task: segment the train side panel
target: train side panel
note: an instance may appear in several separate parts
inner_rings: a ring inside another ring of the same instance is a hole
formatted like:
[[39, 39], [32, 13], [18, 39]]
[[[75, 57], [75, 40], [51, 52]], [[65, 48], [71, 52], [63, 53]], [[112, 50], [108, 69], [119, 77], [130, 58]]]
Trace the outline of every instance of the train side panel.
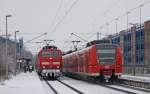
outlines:
[[116, 61], [116, 67], [115, 71], [116, 75], [120, 76], [120, 74], [121, 76], [123, 72], [123, 68], [122, 55], [121, 50], [118, 46], [117, 48]]
[[64, 66], [63, 68], [67, 74], [70, 74], [77, 77], [77, 78], [86, 79], [93, 77], [93, 78], [97, 78], [101, 77], [103, 78], [105, 77], [116, 78], [122, 74], [122, 57], [121, 50], [118, 46], [109, 44], [105, 45], [93, 45], [89, 47], [79, 51], [74, 52], [68, 55], [63, 56], [63, 62]]
[[89, 57], [88, 66], [88, 72], [89, 76], [94, 76], [99, 75], [98, 65], [97, 60], [97, 58], [95, 46], [91, 46], [93, 47], [89, 50], [89, 54], [88, 59]]

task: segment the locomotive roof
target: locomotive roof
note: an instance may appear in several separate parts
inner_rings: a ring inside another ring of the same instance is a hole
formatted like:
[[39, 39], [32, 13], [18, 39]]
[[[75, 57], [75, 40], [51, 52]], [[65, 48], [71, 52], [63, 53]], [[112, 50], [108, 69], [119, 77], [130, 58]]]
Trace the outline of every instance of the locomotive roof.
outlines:
[[[104, 39], [100, 40], [94, 40], [90, 42], [89, 41], [86, 45], [86, 48], [96, 44], [111, 44], [111, 41], [107, 39]], [[69, 54], [77, 51], [73, 50], [75, 51], [72, 50], [70, 50], [63, 54], [64, 55]], [[84, 48], [83, 47], [83, 49], [84, 49]]]
[[47, 45], [49, 46], [44, 46], [42, 49], [42, 50], [53, 49], [57, 50], [58, 48], [55, 46], [50, 45], [52, 46]]
[[101, 39], [103, 40], [94, 40], [90, 42], [87, 43], [86, 47], [88, 47], [95, 44], [110, 44], [111, 43], [110, 40], [106, 39]]

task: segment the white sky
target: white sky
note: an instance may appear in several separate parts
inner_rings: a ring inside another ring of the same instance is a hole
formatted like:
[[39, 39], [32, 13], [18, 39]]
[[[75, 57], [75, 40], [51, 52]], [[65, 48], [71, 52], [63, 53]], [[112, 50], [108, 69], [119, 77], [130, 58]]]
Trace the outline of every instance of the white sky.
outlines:
[[[101, 32], [104, 37], [105, 33], [110, 34], [116, 33], [115, 26], [115, 20], [111, 23], [109, 23], [109, 26], [106, 26], [106, 23], [113, 19], [114, 19], [119, 16], [126, 13], [129, 10], [136, 7], [145, 2], [150, 0], [77, 0], [76, 4], [72, 7], [72, 9], [65, 18], [60, 24], [58, 24], [65, 14], [76, 0], [0, 0], [0, 35], [6, 34], [5, 33], [5, 17], [7, 14], [11, 14], [13, 16], [10, 18], [8, 18], [8, 32], [12, 35], [11, 38], [14, 39], [14, 31], [18, 30], [22, 33], [41, 33], [48, 32], [48, 35], [41, 37], [36, 40], [32, 42], [37, 42], [41, 41], [45, 39], [52, 39], [56, 42], [52, 44], [54, 44], [58, 46], [61, 49], [65, 51], [69, 50], [72, 45], [73, 44], [65, 43], [65, 41], [77, 40], [81, 40], [76, 37], [70, 35], [70, 33], [92, 33]], [[139, 17], [139, 8], [134, 11], [132, 11], [129, 15], [129, 23], [135, 23], [140, 22]], [[150, 20], [150, 13], [149, 11], [150, 7], [150, 3], [145, 5], [142, 9], [142, 22], [148, 20]], [[43, 46], [43, 44], [42, 44], [29, 43], [25, 45], [27, 48], [33, 52], [36, 52], [40, 49], [38, 48]], [[123, 17], [118, 20], [118, 31], [122, 30], [126, 28], [126, 16]], [[24, 41], [24, 42], [29, 40], [39, 35], [37, 34], [29, 34], [27, 35], [23, 34], [18, 34], [17, 37], [19, 38], [23, 37]], [[91, 35], [89, 34], [85, 35], [77, 34], [88, 41], [95, 39], [96, 39], [96, 35]], [[81, 45], [86, 44], [83, 42], [79, 44]], [[103, 28], [101, 30], [100, 28], [103, 24]], [[57, 15], [55, 19], [55, 17], [57, 11]]]

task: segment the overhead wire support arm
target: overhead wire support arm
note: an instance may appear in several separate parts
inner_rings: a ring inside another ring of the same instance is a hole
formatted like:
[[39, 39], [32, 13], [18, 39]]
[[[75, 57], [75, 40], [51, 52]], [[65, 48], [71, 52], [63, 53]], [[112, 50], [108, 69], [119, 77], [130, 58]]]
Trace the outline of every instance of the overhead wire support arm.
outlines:
[[77, 37], [86, 42], [88, 42], [88, 41], [81, 37], [73, 33], [70, 34], [73, 35]]
[[79, 38], [86, 42], [90, 42], [81, 37], [76, 34], [96, 34], [97, 36], [97, 40], [99, 40], [101, 36], [102, 33], [100, 32], [96, 32], [98, 33], [71, 33], [71, 35], [74, 35]]
[[[24, 34], [22, 35], [29, 34], [35, 34], [33, 35], [38, 34], [44, 34], [42, 33], [17, 33], [21, 35]], [[45, 33], [47, 34], [46, 31]]]

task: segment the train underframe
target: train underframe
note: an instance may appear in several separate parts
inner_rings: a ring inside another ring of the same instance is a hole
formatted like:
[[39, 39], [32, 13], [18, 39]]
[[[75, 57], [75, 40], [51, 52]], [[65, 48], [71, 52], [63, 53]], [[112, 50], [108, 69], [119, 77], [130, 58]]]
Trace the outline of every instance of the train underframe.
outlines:
[[100, 73], [96, 73], [96, 75], [92, 75], [89, 73], [90, 74], [85, 73], [71, 72], [63, 72], [64, 75], [69, 76], [73, 78], [84, 80], [93, 81], [97, 81], [104, 82], [113, 83], [116, 79], [117, 81], [118, 77], [122, 74], [119, 73], [116, 73], [112, 70], [111, 69], [112, 73], [111, 75], [105, 74], [104, 75], [104, 71], [107, 71], [105, 70], [101, 70]]
[[56, 79], [60, 77], [61, 76], [61, 72], [60, 69], [42, 69], [39, 71], [38, 72], [42, 78], [49, 79]]

